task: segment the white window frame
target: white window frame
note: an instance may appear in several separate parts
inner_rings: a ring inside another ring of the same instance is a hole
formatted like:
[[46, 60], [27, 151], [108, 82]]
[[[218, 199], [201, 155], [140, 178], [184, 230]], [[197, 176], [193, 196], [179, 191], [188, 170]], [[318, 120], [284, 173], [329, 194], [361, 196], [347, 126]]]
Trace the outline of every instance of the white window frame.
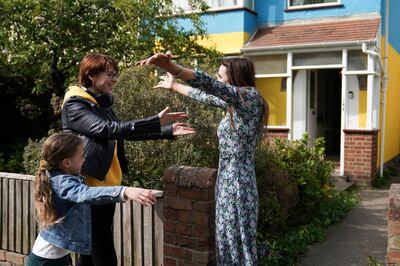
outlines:
[[342, 0], [337, 0], [337, 2], [328, 3], [312, 4], [307, 4], [299, 6], [291, 6], [290, 1], [291, 0], [287, 0], [287, 10], [294, 10], [311, 9], [327, 7], [341, 6], [342, 4]]
[[[255, 0], [238, 0], [238, 2], [236, 5], [227, 7], [211, 7], [207, 10], [213, 12], [215, 12], [219, 11], [232, 10], [245, 8], [249, 9], [248, 8], [245, 4], [245, 1], [251, 1], [251, 9], [249, 10], [254, 11], [255, 9]], [[189, 13], [198, 12], [198, 10], [185, 10], [184, 9], [185, 13]]]

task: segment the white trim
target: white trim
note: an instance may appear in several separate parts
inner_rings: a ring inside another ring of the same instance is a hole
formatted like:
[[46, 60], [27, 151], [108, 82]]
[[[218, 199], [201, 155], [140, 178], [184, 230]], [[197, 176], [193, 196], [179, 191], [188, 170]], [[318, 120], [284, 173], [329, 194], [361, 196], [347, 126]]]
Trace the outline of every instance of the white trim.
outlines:
[[312, 4], [299, 6], [293, 7], [289, 7], [286, 9], [291, 11], [294, 10], [302, 10], [315, 9], [327, 7], [339, 7], [343, 5], [339, 3], [326, 3], [324, 4]]
[[363, 44], [364, 43], [375, 45], [377, 43], [377, 39], [371, 39], [369, 40], [357, 40], [353, 41], [333, 42], [313, 43], [307, 44], [303, 44], [283, 45], [266, 47], [248, 48], [241, 48], [240, 51], [245, 54], [247, 53], [251, 53], [271, 51], [277, 50], [280, 51], [295, 50], [299, 49], [330, 48], [341, 48], [344, 46], [359, 46]]
[[305, 4], [296, 6], [292, 6], [290, 3], [290, 0], [287, 0], [287, 10], [300, 10], [314, 8], [332, 7], [336, 6], [340, 6], [342, 5], [341, 0], [337, 0], [337, 2], [326, 3], [310, 4]]
[[[344, 130], [346, 126], [345, 121], [346, 121], [347, 101], [347, 76], [342, 74], [342, 79], [341, 100], [341, 128], [340, 135], [341, 133], [340, 144], [340, 175], [344, 177], [344, 164], [345, 144], [345, 139]], [[342, 72], [346, 72], [347, 71], [348, 59], [347, 61], [348, 57], [347, 49], [343, 49], [342, 60], [343, 68]]]
[[[246, 6], [245, 5], [245, 0], [238, 0], [238, 2], [236, 5], [224, 7], [209, 7], [211, 8], [207, 9], [207, 12], [215, 12], [228, 11], [241, 9], [245, 9], [255, 12], [255, 0], [250, 0], [252, 3], [252, 9], [250, 9]], [[185, 9], [181, 7], [176, 5], [173, 3], [174, 4], [174, 8], [179, 8], [183, 9], [184, 12], [183, 13], [185, 14], [202, 13], [204, 13], [199, 10], [185, 10]]]
[[277, 74], [256, 74], [255, 77], [258, 78], [268, 78], [283, 77], [287, 77], [291, 76], [287, 73], [279, 73]]
[[288, 139], [289, 141], [293, 139], [293, 72], [291, 68], [292, 68], [293, 56], [292, 52], [287, 53], [287, 69], [288, 73], [287, 74], [288, 76], [286, 82], [287, 82], [286, 87], [286, 100], [287, 104], [286, 109], [286, 125], [289, 129], [288, 135]]
[[362, 70], [358, 71], [359, 70], [355, 71], [343, 71], [342, 74], [347, 75], [369, 75], [380, 76], [380, 74], [374, 71]]
[[[373, 98], [374, 92], [373, 94], [374, 86], [374, 75], [368, 75], [367, 82], [367, 111], [366, 118], [367, 116], [366, 126], [367, 130], [372, 130], [372, 122], [373, 102]], [[368, 70], [373, 72], [374, 68], [374, 57], [370, 54], [368, 54]]]
[[248, 53], [242, 55], [246, 56], [258, 56], [267, 55], [286, 54], [287, 52], [302, 53], [312, 53], [337, 51], [338, 52], [342, 52], [343, 49], [352, 50], [360, 50], [360, 46], [358, 45], [356, 46], [351, 46], [322, 48], [318, 48], [318, 47], [310, 49], [297, 49], [284, 51], [278, 50], [268, 51], [250, 52], [246, 52]]
[[309, 70], [316, 69], [330, 69], [343, 68], [343, 65], [341, 64], [334, 64], [332, 65], [314, 65], [296, 66], [292, 66], [292, 70], [301, 70], [305, 69]]

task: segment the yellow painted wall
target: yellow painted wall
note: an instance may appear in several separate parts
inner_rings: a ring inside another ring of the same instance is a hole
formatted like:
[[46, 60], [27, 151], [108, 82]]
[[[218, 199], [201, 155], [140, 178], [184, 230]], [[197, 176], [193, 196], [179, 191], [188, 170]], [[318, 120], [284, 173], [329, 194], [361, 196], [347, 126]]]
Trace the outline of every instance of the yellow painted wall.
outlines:
[[[386, 99], [387, 100], [386, 113], [385, 145], [384, 158], [385, 162], [391, 159], [400, 154], [400, 87], [400, 54], [389, 44], [388, 67], [388, 72], [389, 80]], [[381, 127], [382, 129], [382, 115], [383, 113], [381, 104]], [[384, 50], [382, 46], [382, 58]], [[384, 44], [383, 40], [382, 38], [382, 44]]]
[[259, 90], [263, 97], [267, 102], [269, 106], [270, 113], [269, 114], [269, 125], [274, 126], [286, 126], [286, 91], [281, 91], [281, 86], [282, 78], [256, 78], [256, 86], [258, 90]]
[[359, 93], [359, 128], [366, 128], [366, 123], [367, 119], [366, 115], [367, 111], [367, 90], [360, 90]]
[[209, 34], [208, 38], [202, 39], [198, 41], [201, 46], [216, 48], [216, 50], [225, 54], [235, 54], [240, 53], [240, 49], [244, 46], [245, 42], [249, 39], [250, 35], [245, 32], [229, 32], [231, 33], [213, 34]]

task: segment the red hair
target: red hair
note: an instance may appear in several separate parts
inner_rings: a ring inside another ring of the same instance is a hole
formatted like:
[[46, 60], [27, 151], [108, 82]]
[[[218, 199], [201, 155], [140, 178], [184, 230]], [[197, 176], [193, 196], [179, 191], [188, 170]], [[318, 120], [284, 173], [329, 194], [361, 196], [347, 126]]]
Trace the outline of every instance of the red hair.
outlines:
[[118, 62], [111, 57], [103, 54], [97, 53], [93, 53], [86, 55], [83, 59], [80, 64], [79, 77], [79, 84], [87, 88], [92, 87], [92, 82], [89, 77], [97, 76], [102, 72], [108, 71], [106, 70], [111, 69], [118, 73]]

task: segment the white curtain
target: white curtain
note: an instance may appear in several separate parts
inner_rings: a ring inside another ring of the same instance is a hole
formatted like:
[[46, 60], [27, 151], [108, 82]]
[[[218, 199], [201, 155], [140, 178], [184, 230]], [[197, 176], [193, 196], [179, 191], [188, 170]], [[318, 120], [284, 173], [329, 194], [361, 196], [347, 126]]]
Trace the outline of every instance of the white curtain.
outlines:
[[339, 1], [337, 0], [291, 0], [291, 6], [297, 6], [313, 4], [331, 3], [334, 3]]
[[304, 5], [304, 0], [291, 0], [291, 6], [295, 6]]
[[209, 6], [213, 8], [224, 7], [232, 7], [237, 5], [238, 0], [207, 0], [206, 2]]
[[[210, 6], [211, 8], [215, 8], [232, 7], [238, 6], [239, 2], [239, 0], [205, 0], [206, 4]], [[190, 10], [189, 0], [174, 0], [174, 4], [178, 7], [180, 7], [184, 9], [185, 10]], [[304, 1], [302, 0], [292, 0], [295, 1]], [[249, 2], [250, 2], [249, 6], [250, 5], [251, 6], [251, 1], [246, 1]]]

